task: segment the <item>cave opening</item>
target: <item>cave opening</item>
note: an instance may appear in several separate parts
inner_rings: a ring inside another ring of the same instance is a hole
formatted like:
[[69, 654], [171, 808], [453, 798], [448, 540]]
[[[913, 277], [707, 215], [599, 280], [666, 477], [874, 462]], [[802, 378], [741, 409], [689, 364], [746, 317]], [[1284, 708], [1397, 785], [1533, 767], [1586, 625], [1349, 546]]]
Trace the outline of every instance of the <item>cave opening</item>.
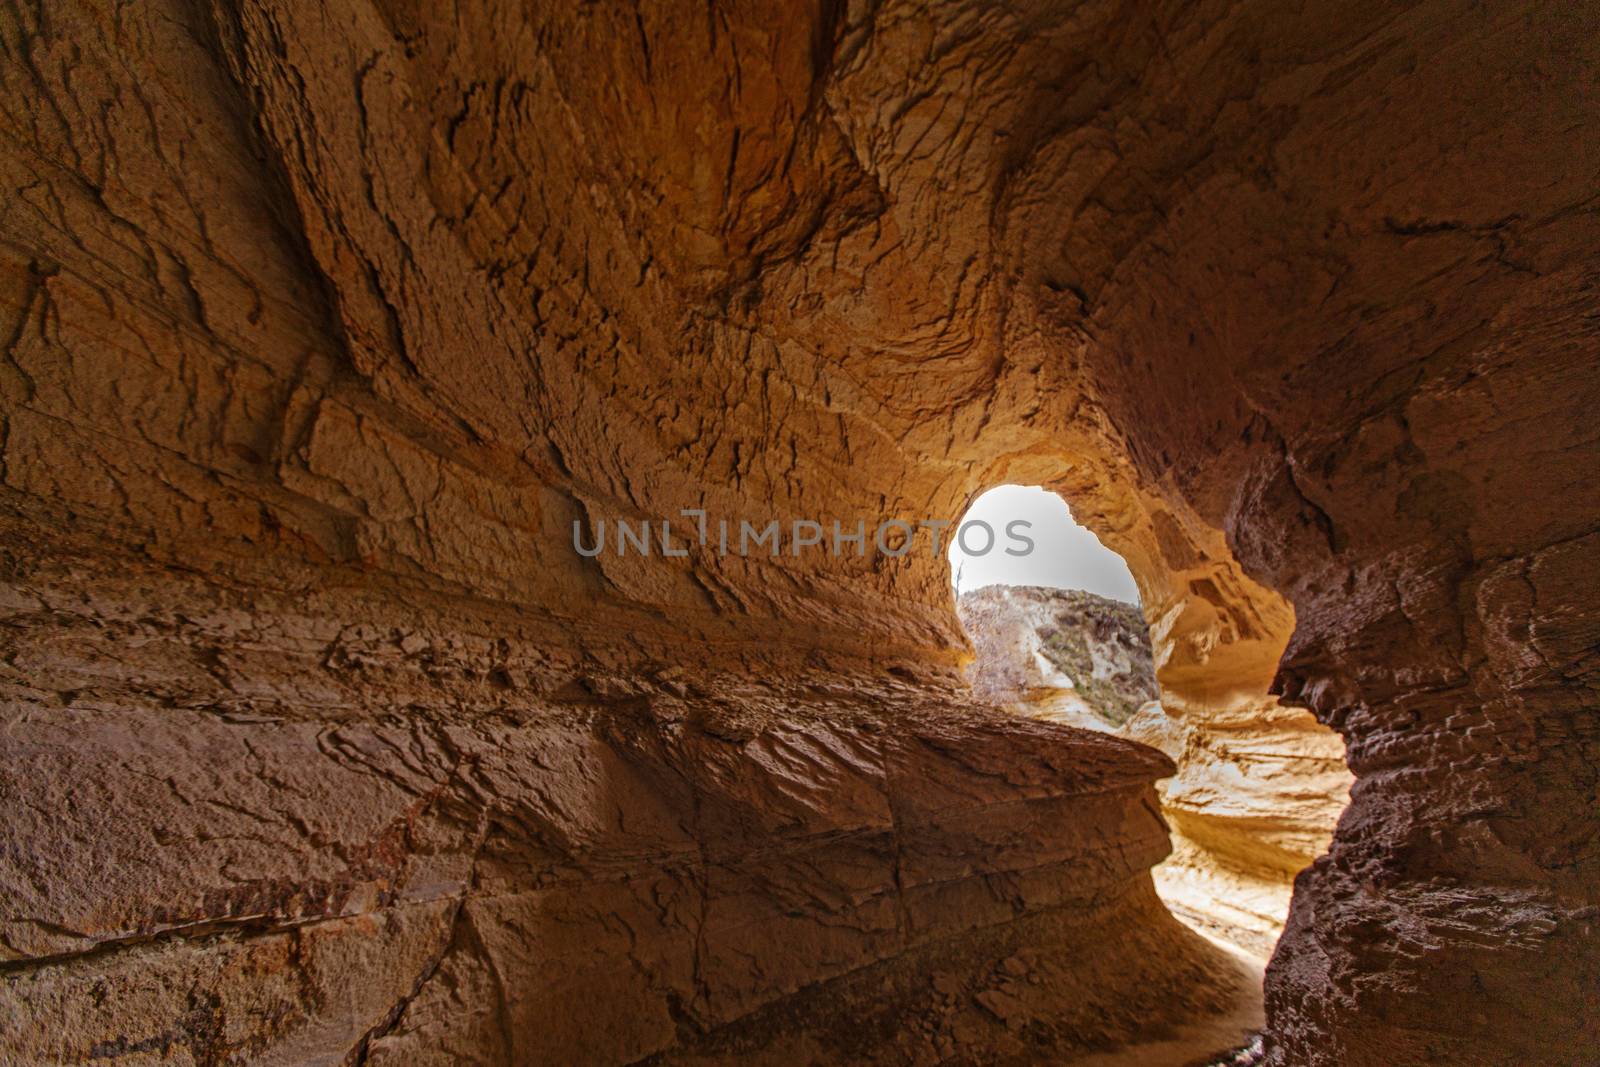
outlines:
[[[1283, 707], [1261, 686], [1261, 651], [1250, 656], [1256, 685], [1241, 682], [1240, 657], [1212, 652], [1257, 641], [1282, 648], [1266, 626], [1247, 621], [1252, 589], [1241, 576], [1205, 572], [1205, 554], [1173, 547], [1183, 535], [1163, 511], [1146, 523], [1156, 550], [1142, 552], [1139, 522], [1119, 531], [1089, 491], [1084, 509], [1127, 559], [1076, 517], [1066, 495], [1044, 485], [997, 485], [974, 498], [954, 528], [947, 552], [956, 613], [974, 651], [965, 674], [976, 698], [1019, 716], [1112, 734], [1162, 750], [1177, 770], [1156, 784], [1173, 851], [1151, 871], [1155, 890], [1171, 916], [1233, 958], [1247, 978], [1199, 1043], [1260, 1028], [1263, 971], [1284, 928], [1295, 875], [1324, 850], [1348, 794], [1349, 777], [1340, 740], [1304, 711]], [[1261, 589], [1256, 598], [1271, 604], [1272, 595]]]

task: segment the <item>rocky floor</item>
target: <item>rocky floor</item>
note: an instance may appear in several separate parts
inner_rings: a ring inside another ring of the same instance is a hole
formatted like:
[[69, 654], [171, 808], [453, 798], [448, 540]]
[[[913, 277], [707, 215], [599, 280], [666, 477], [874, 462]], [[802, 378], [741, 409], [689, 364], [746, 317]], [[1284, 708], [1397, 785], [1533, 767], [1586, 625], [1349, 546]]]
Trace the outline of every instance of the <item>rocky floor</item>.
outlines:
[[1193, 1067], [1255, 1067], [1264, 1062], [1265, 1054], [1262, 1040], [1258, 1035], [1248, 1044], [1220, 1055], [1206, 1058], [1203, 1063], [1198, 1063]]
[[1264, 1021], [1262, 998], [1263, 963], [1238, 948], [1199, 929], [1194, 930], [1218, 951], [1214, 983], [1215, 1011], [1171, 1030], [1156, 1029], [1153, 1039], [1074, 1061], [1075, 1067], [1254, 1067], [1260, 1059], [1238, 1059], [1254, 1047], [1259, 1052], [1259, 1031]]

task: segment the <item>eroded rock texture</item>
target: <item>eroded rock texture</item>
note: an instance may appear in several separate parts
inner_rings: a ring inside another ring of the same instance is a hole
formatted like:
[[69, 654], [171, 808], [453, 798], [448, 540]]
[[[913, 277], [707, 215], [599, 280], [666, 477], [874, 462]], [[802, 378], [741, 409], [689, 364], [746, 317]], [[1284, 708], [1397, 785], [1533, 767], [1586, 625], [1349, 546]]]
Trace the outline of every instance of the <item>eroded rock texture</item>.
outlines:
[[974, 695], [1027, 716], [1103, 731], [1122, 724], [1158, 694], [1147, 627], [1138, 607], [1082, 591], [1032, 586], [993, 585], [958, 595], [957, 614], [974, 650], [966, 674]]
[[1164, 815], [1172, 830], [1173, 852], [1153, 873], [1164, 903], [1190, 923], [1263, 960], [1271, 954], [1285, 922], [1295, 876], [1326, 851], [1336, 823], [1347, 802], [1350, 779], [1341, 738], [1302, 709], [1286, 707], [1268, 694], [1195, 704], [1172, 699], [1159, 703], [1146, 622], [1136, 607], [1083, 592], [1039, 587], [992, 586], [959, 595], [956, 610], [975, 652], [966, 672], [974, 695], [1023, 717], [1116, 733], [1159, 749], [1172, 760], [1177, 773], [1156, 783]]
[[1327, 851], [1335, 826], [1347, 803], [1351, 781], [1340, 738], [1300, 709], [1285, 707], [1270, 697], [1218, 711], [1187, 708], [1176, 714], [1157, 701], [1146, 705], [1115, 732], [1159, 749], [1173, 759], [1178, 773], [1157, 785], [1163, 812], [1172, 830], [1173, 853], [1154, 874], [1163, 900], [1187, 920], [1264, 959], [1270, 955], [1283, 930], [1296, 876]]
[[0, 309], [4, 550], [5, 1048], [11, 1059], [301, 1063], [771, 1057], [774, 1062], [1031, 1058], [1117, 1044], [1188, 1009], [1206, 960], [1159, 909], [1144, 871], [1167, 847], [1148, 790], [1162, 757], [1064, 728], [1006, 725], [960, 701], [961, 640], [938, 556], [576, 556], [571, 523], [632, 518], [949, 518], [1001, 480], [1051, 485], [1130, 563], [1142, 588], [1166, 712], [1196, 721], [1248, 713], [1275, 690], [1342, 733], [1357, 783], [1329, 853], [1304, 874], [1268, 980], [1268, 1057], [1274, 1064], [1588, 1063], [1597, 1038], [1600, 487], [1596, 469], [1596, 37], [1582, 4], [1155, 3], [563, 4], [154, 0], [134, 5], [12, 2], [0, 10]]

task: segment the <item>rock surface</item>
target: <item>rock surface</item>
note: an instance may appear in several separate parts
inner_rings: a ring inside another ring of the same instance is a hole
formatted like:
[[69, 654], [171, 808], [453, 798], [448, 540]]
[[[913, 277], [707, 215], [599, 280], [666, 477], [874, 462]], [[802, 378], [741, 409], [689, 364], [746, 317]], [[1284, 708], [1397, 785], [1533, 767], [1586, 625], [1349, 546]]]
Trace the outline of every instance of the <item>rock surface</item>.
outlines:
[[[1121, 1046], [1145, 1030], [1215, 1011], [1237, 979], [1213, 949], [1165, 917], [1146, 873], [1170, 848], [1150, 782], [1173, 769], [1155, 749], [944, 700], [885, 676], [873, 691], [824, 692], [826, 674], [782, 684], [661, 667], [648, 675], [609, 676], [559, 663], [558, 643], [502, 615], [495, 639], [469, 639], [491, 622], [475, 610], [426, 620], [370, 600], [335, 598], [367, 621], [352, 625], [324, 615], [326, 591], [297, 602], [254, 590], [244, 596], [183, 575], [106, 574], [101, 560], [28, 559], [9, 592], [5, 796], [18, 798], [0, 867], [8, 893], [3, 933], [6, 1062], [131, 1061], [304, 1063], [349, 1056], [366, 1063], [547, 1062], [853, 1062], [961, 1057], [1022, 1064]], [[1135, 960], [1105, 950], [1107, 930], [1139, 930]]]
[[1327, 851], [1336, 823], [1347, 804], [1351, 779], [1340, 738], [1302, 710], [1284, 707], [1269, 697], [1245, 715], [1216, 716], [1190, 709], [1177, 713], [1158, 701], [1146, 705], [1115, 732], [1160, 749], [1174, 760], [1178, 774], [1157, 784], [1164, 814], [1172, 829], [1173, 853], [1155, 872], [1162, 899], [1186, 920], [1264, 959], [1275, 947], [1287, 916], [1294, 878]]
[[1326, 851], [1335, 825], [1348, 800], [1350, 777], [1340, 739], [1303, 710], [1283, 707], [1271, 696], [1249, 705], [1222, 708], [1159, 703], [1145, 620], [1136, 607], [1083, 592], [1039, 587], [991, 586], [960, 595], [957, 612], [975, 652], [966, 672], [976, 696], [1021, 716], [1112, 732], [1158, 748], [1173, 760], [1178, 773], [1157, 783], [1164, 816], [1172, 828], [1174, 853], [1153, 872], [1161, 897], [1180, 917], [1264, 960], [1271, 954], [1287, 915], [1293, 878]]
[[1137, 607], [1082, 591], [1042, 587], [994, 585], [960, 594], [956, 611], [975, 653], [966, 673], [975, 696], [1029, 716], [1103, 731], [1122, 724], [1142, 705], [1156, 698], [1157, 690], [1146, 623]]
[[[907, 1009], [952, 997], [919, 1051], [1000, 1063], [1036, 1036], [1062, 1052], [1160, 1024], [1103, 938], [1139, 939], [1162, 974], [1203, 972], [1203, 953], [1166, 926], [1143, 871], [1166, 847], [1148, 788], [1165, 763], [1116, 739], [1000, 721], [961, 698], [962, 641], [940, 554], [577, 555], [570, 532], [621, 519], [955, 519], [981, 490], [1004, 481], [1049, 486], [1131, 566], [1146, 610], [1165, 715], [1182, 724], [1249, 722], [1277, 695], [1341, 734], [1356, 783], [1328, 853], [1303, 873], [1267, 981], [1266, 1062], [1307, 1067], [1591, 1062], [1600, 984], [1600, 525], [1595, 76], [1600, 44], [1581, 5], [960, 2], [737, 5], [152, 0], [123, 6], [17, 3], [0, 14], [0, 568], [3, 572], [5, 1041], [10, 1059], [508, 1062], [584, 1033], [590, 1060], [746, 1054], [740, 1040], [794, 1060], [838, 1061], [812, 1035], [871, 1034], [864, 983], [881, 980]], [[1065, 995], [1039, 1003], [1005, 967], [1025, 941]], [[1105, 1006], [1089, 1024], [1071, 999], [1103, 977]], [[898, 885], [889, 859], [907, 846], [920, 884]], [[1083, 818], [1025, 819], [1031, 805], [1087, 807]]]

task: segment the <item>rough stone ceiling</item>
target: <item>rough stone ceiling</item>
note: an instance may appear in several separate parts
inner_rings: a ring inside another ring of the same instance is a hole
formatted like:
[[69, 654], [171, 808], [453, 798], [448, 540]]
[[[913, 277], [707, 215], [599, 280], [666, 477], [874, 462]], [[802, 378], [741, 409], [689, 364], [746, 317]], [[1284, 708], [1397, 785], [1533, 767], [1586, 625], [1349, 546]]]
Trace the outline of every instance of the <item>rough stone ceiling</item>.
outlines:
[[[0, 10], [0, 388], [4, 511], [5, 1055], [277, 1062], [571, 1059], [571, 1003], [620, 1022], [596, 1062], [728, 1054], [724, 1039], [782, 1058], [865, 1010], [847, 978], [945, 968], [959, 985], [1025, 943], [1086, 964], [1049, 980], [1067, 991], [1160, 981], [1104, 964], [1085, 914], [1141, 931], [1151, 960], [1201, 968], [1146, 890], [1161, 837], [1147, 794], [1166, 762], [1144, 750], [991, 722], [962, 703], [955, 673], [965, 654], [940, 559], [576, 558], [572, 520], [676, 514], [955, 517], [979, 490], [1006, 480], [1057, 487], [1135, 570], [1156, 641], [1164, 702], [1223, 722], [1276, 692], [1340, 730], [1357, 783], [1331, 851], [1304, 876], [1266, 987], [1272, 1063], [1586, 1063], [1598, 1039], [1600, 576], [1595, 79], [1600, 42], [1585, 4], [1125, 3], [531, 4], [153, 0], [136, 6], [14, 3]], [[1035, 1004], [1061, 1056], [1132, 1033]], [[927, 1040], [963, 1033], [994, 1062], [1041, 1054], [982, 1013]], [[755, 947], [726, 931], [807, 915]], [[1007, 823], [1024, 800], [1060, 817]]]

